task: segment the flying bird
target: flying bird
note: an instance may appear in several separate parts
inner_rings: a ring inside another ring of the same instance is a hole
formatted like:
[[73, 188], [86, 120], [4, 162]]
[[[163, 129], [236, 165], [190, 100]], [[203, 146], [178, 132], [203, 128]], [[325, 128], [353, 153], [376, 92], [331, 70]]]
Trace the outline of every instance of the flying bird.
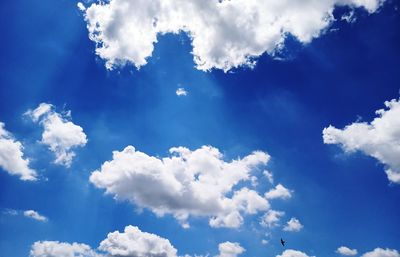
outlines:
[[286, 243], [281, 237], [280, 241], [283, 247], [284, 245], [285, 247], [285, 243]]

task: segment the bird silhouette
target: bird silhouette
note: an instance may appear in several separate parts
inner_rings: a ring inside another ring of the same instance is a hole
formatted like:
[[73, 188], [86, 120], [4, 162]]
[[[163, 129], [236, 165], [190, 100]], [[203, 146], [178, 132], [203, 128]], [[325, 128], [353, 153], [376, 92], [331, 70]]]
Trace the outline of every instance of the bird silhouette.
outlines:
[[281, 237], [280, 241], [283, 247], [284, 246], [285, 246], [286, 241], [284, 241]]

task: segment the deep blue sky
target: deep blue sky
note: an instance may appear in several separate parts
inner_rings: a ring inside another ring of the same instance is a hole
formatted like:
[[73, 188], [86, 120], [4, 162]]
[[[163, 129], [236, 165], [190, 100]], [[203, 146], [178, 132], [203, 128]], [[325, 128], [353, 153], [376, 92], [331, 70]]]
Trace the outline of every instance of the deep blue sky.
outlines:
[[[286, 61], [277, 61], [266, 55], [260, 57], [254, 69], [238, 69], [229, 74], [221, 71], [204, 72], [196, 70], [192, 59], [190, 40], [184, 35], [161, 35], [149, 63], [138, 71], [131, 66], [108, 72], [104, 67], [104, 61], [95, 56], [93, 42], [89, 41], [85, 23], [73, 0], [12, 1], [7, 0], [0, 2], [0, 120], [17, 139], [24, 143], [26, 155], [32, 159], [31, 166], [49, 181], [26, 182], [0, 171], [0, 208], [20, 210], [35, 209], [50, 219], [45, 224], [20, 216], [0, 215], [0, 257], [27, 257], [31, 244], [39, 240], [53, 240], [85, 243], [96, 248], [109, 232], [122, 229], [130, 224], [169, 239], [181, 254], [217, 254], [218, 243], [228, 240], [238, 242], [247, 250], [242, 256], [274, 256], [282, 251], [276, 238], [285, 237], [292, 248], [323, 257], [336, 256], [335, 249], [341, 245], [351, 245], [362, 253], [377, 247], [400, 248], [400, 187], [389, 183], [381, 165], [376, 160], [361, 154], [346, 155], [336, 146], [322, 144], [322, 129], [332, 124], [340, 128], [356, 120], [358, 116], [369, 122], [374, 116], [374, 111], [383, 107], [384, 101], [399, 97], [400, 77], [400, 14], [398, 1], [387, 2], [377, 14], [369, 15], [361, 12], [355, 23], [336, 22], [333, 26], [337, 31], [329, 32], [304, 47], [294, 41], [287, 49], [289, 57]], [[129, 144], [146, 153], [164, 157], [170, 147], [182, 145], [194, 149], [204, 145], [212, 145], [224, 152], [227, 160], [248, 154], [256, 149], [268, 152], [273, 157], [267, 168], [274, 173], [275, 179], [294, 191], [294, 197], [287, 201], [274, 201], [274, 209], [284, 209], [287, 218], [298, 216], [305, 228], [298, 233], [282, 232], [281, 228], [274, 229], [272, 241], [266, 245], [261, 245], [262, 231], [254, 232], [251, 227], [258, 222], [258, 216], [249, 216], [241, 230], [208, 228], [207, 219], [191, 219], [192, 228], [185, 230], [171, 217], [158, 218], [150, 212], [135, 213], [131, 204], [115, 201], [87, 181], [90, 173], [111, 157], [113, 150], [121, 150]], [[83, 128], [89, 140], [85, 147], [77, 151], [77, 157], [69, 169], [52, 164], [52, 155], [40, 144], [41, 130], [21, 115], [42, 102], [52, 103], [59, 110], [71, 110], [73, 121]], [[178, 98], [174, 91], [179, 87], [185, 87], [189, 92], [188, 96]]]

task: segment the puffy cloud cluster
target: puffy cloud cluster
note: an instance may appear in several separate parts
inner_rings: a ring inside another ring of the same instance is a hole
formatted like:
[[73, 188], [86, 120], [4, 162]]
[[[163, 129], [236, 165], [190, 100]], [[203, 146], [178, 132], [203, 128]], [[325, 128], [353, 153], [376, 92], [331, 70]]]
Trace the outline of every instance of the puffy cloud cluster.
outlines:
[[338, 129], [332, 126], [327, 127], [323, 131], [323, 139], [325, 144], [338, 144], [346, 152], [351, 152], [360, 151], [367, 155], [375, 158], [386, 166], [385, 170], [389, 180], [395, 183], [400, 183], [400, 103], [398, 99], [384, 102], [387, 109], [381, 109], [376, 111], [377, 116], [371, 123], [363, 122], [356, 122], [349, 125], [342, 129]]
[[400, 253], [396, 250], [392, 249], [385, 248], [387, 249], [377, 248], [372, 251], [366, 253], [361, 256], [362, 257], [400, 257]]
[[268, 210], [262, 217], [260, 223], [263, 227], [271, 228], [272, 227], [277, 226], [280, 219], [285, 213], [281, 211], [272, 210]]
[[21, 180], [37, 180], [37, 174], [34, 170], [29, 167], [29, 160], [23, 157], [23, 147], [22, 143], [14, 139], [13, 135], [4, 128], [5, 124], [0, 121], [0, 168], [1, 168], [10, 174], [19, 176]]
[[128, 200], [141, 208], [148, 208], [157, 215], [172, 214], [184, 227], [188, 227], [187, 219], [190, 215], [210, 217], [209, 224], [213, 227], [239, 227], [243, 221], [243, 214], [255, 214], [261, 211], [267, 211], [270, 207], [268, 200], [255, 191], [244, 186], [240, 187], [239, 183], [251, 180], [251, 172], [256, 169], [267, 164], [270, 157], [267, 153], [256, 151], [241, 159], [225, 162], [219, 150], [213, 147], [205, 146], [193, 151], [183, 147], [175, 147], [170, 149], [171, 156], [163, 158], [153, 157], [137, 150], [132, 146], [128, 146], [122, 152], [114, 151], [112, 160], [104, 163], [99, 170], [94, 171], [90, 176], [90, 180], [95, 186], [105, 189], [107, 194], [112, 194], [116, 199]]
[[301, 230], [303, 227], [303, 226], [297, 218], [292, 218], [287, 222], [286, 226], [282, 229], [285, 231], [297, 232]]
[[226, 71], [239, 66], [254, 66], [254, 59], [264, 53], [273, 54], [284, 47], [285, 39], [289, 33], [304, 44], [321, 35], [334, 20], [333, 13], [336, 6], [348, 6], [352, 8], [362, 8], [371, 13], [375, 12], [384, 0], [325, 0], [321, 1], [307, 0], [286, 0], [282, 1], [268, 0], [158, 0], [151, 1], [140, 0], [109, 0], [92, 4], [87, 8], [80, 2], [77, 7], [84, 12], [90, 39], [96, 43], [96, 54], [107, 61], [105, 66], [109, 69], [128, 63], [132, 63], [138, 68], [146, 64], [153, 51], [159, 35], [184, 32], [191, 38], [195, 65], [198, 69], [205, 71], [215, 68]]
[[[400, 257], [400, 253], [396, 250], [392, 249], [387, 249], [377, 248], [372, 251], [364, 253], [361, 257]], [[300, 251], [289, 249], [284, 251], [281, 255], [277, 255], [276, 257], [312, 257]], [[353, 256], [357, 254], [357, 250], [355, 249], [351, 249], [347, 247], [343, 246], [341, 246], [335, 251], [338, 253], [342, 255], [349, 256]]]
[[91, 249], [89, 245], [75, 243], [71, 244], [62, 242], [54, 241], [40, 241], [34, 243], [31, 248], [30, 257], [99, 257], [101, 256]]
[[44, 129], [41, 142], [49, 147], [49, 149], [56, 155], [55, 163], [68, 167], [70, 166], [75, 155], [74, 148], [79, 147], [83, 147], [87, 142], [87, 138], [81, 127], [75, 124], [70, 121], [70, 111], [63, 114], [58, 113], [54, 111], [54, 107], [50, 104], [45, 103], [41, 103], [35, 110], [28, 110], [26, 114], [35, 122], [41, 124]]
[[[70, 244], [56, 241], [42, 241], [36, 242], [31, 246], [30, 257], [120, 257], [124, 256], [129, 257], [177, 257], [177, 251], [173, 245], [168, 240], [157, 235], [141, 231], [138, 227], [132, 226], [126, 226], [124, 232], [116, 231], [108, 234], [107, 238], [101, 242], [98, 249], [94, 250], [89, 246], [84, 244], [74, 243]], [[219, 257], [235, 257], [245, 251], [237, 242], [225, 242], [220, 244], [219, 245]], [[189, 255], [185, 255], [185, 257], [190, 257]]]
[[281, 255], [277, 255], [276, 257], [316, 257], [314, 256], [310, 256], [305, 253], [303, 253], [303, 252], [291, 249], [287, 249], [289, 250], [285, 250]]
[[39, 214], [37, 211], [31, 210], [25, 210], [27, 211], [23, 211], [25, 212], [23, 213], [25, 217], [28, 217], [39, 221], [46, 222], [48, 220], [47, 217], [44, 216]]

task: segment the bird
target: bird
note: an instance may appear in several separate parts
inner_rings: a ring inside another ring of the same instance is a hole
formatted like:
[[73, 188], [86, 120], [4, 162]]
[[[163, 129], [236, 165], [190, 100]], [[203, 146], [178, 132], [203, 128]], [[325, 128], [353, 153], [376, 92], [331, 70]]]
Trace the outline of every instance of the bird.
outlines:
[[285, 247], [285, 243], [286, 243], [281, 237], [280, 241], [283, 247], [284, 245]]

